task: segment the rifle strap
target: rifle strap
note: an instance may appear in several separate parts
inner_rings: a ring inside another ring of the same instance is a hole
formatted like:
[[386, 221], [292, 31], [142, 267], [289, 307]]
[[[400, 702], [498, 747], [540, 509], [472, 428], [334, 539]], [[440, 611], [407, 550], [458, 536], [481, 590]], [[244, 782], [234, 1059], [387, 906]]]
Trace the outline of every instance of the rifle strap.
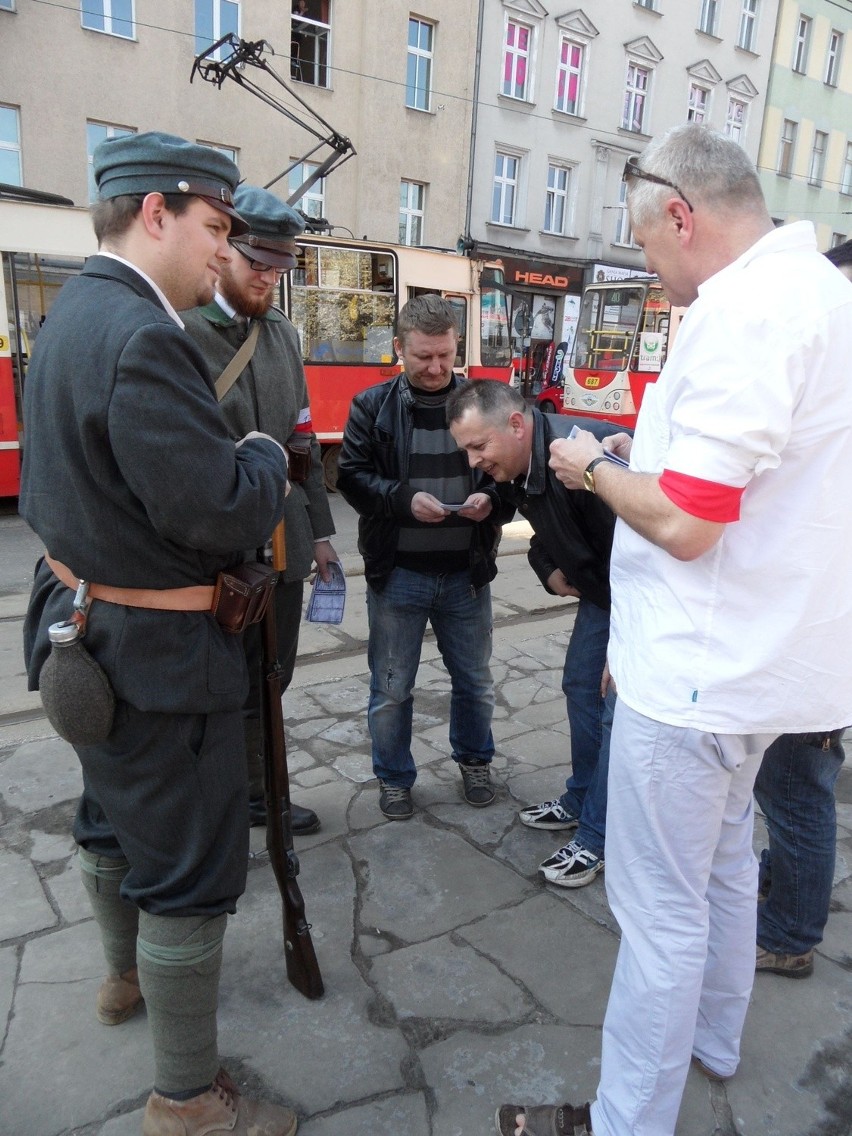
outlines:
[[260, 320], [255, 320], [245, 340], [220, 375], [215, 384], [216, 398], [220, 403], [226, 394], [237, 380], [253, 356], [259, 334]]

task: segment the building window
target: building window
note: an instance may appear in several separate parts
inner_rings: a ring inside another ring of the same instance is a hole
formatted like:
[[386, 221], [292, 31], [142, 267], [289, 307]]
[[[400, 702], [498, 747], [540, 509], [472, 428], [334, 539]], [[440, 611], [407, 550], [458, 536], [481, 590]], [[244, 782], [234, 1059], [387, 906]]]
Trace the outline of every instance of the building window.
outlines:
[[619, 195], [618, 204], [615, 209], [616, 215], [614, 243], [618, 245], [631, 246], [635, 244], [631, 228], [627, 202], [627, 184], [622, 180], [619, 186]]
[[812, 186], [821, 186], [822, 184], [828, 137], [827, 133], [815, 129], [810, 159], [808, 181]]
[[239, 149], [199, 139], [197, 143], [224, 155], [236, 164], [238, 164]]
[[329, 61], [331, 26], [330, 17], [330, 0], [293, 0], [291, 22], [291, 79], [321, 87], [329, 87]]
[[423, 230], [425, 211], [425, 185], [417, 182], [402, 180], [400, 184], [399, 211], [399, 244], [418, 246], [423, 244]]
[[742, 6], [737, 44], [740, 48], [751, 52], [755, 52], [757, 15], [758, 9], [758, 0], [742, 0]]
[[17, 107], [0, 104], [0, 182], [12, 185], [22, 185], [22, 173], [19, 111]]
[[799, 16], [794, 46], [793, 70], [800, 73], [806, 73], [811, 29], [811, 18], [804, 16]]
[[846, 195], [852, 195], [852, 142], [847, 142], [844, 163], [842, 172], [840, 192]]
[[656, 9], [655, 0], [635, 0], [638, 6], [652, 10]]
[[623, 129], [641, 133], [647, 132], [647, 101], [650, 84], [651, 70], [629, 61], [628, 65], [621, 125]]
[[0, 0], [0, 10], [15, 11], [15, 0]]
[[782, 128], [777, 169], [778, 174], [788, 177], [792, 176], [793, 163], [797, 132], [797, 123], [791, 120], [784, 120]]
[[743, 101], [733, 97], [729, 97], [725, 127], [725, 134], [734, 141], [742, 144], [744, 143], [747, 112], [747, 104]]
[[829, 38], [824, 80], [825, 84], [833, 87], [837, 86], [843, 38], [843, 33], [833, 29]]
[[561, 42], [556, 81], [555, 109], [567, 114], [580, 115], [582, 111], [582, 91], [584, 74], [585, 52], [584, 46], [563, 37]]
[[88, 184], [88, 199], [91, 203], [97, 200], [97, 189], [95, 181], [92, 161], [94, 151], [99, 143], [109, 138], [131, 135], [137, 132], [134, 128], [101, 122], [87, 121], [86, 126], [87, 148]]
[[134, 38], [135, 34], [133, 0], [81, 0], [81, 13], [82, 27], [125, 38]]
[[[325, 215], [326, 179], [323, 177], [314, 182], [293, 204], [293, 208], [300, 210], [308, 217], [314, 219], [322, 219]], [[305, 181], [318, 167], [318, 163], [300, 162], [293, 166], [288, 175], [288, 190], [290, 196], [299, 190]]]
[[[218, 40], [229, 33], [239, 37], [240, 8], [239, 0], [195, 0], [195, 46], [196, 54], [202, 53]], [[212, 59], [222, 59], [222, 49], [209, 57]]]
[[716, 33], [718, 10], [719, 5], [718, 0], [702, 0], [699, 21], [699, 30], [710, 35], [715, 35]]
[[406, 93], [406, 106], [417, 110], [429, 111], [431, 106], [431, 83], [433, 52], [433, 25], [419, 19], [409, 18]]
[[530, 83], [530, 66], [532, 39], [532, 28], [508, 19], [506, 26], [503, 56], [503, 75], [501, 91], [503, 95], [524, 100], [529, 99]]
[[690, 83], [687, 119], [691, 122], [701, 123], [705, 121], [709, 107], [710, 90], [694, 82]]
[[832, 235], [830, 248], [835, 248], [845, 243], [846, 239], [845, 233], [833, 232]]
[[569, 200], [571, 171], [569, 167], [551, 163], [548, 167], [546, 199], [545, 206], [544, 231], [559, 235], [565, 235], [568, 230]]
[[498, 224], [515, 225], [516, 221], [520, 166], [520, 160], [517, 156], [497, 151], [495, 159], [492, 199], [491, 221]]

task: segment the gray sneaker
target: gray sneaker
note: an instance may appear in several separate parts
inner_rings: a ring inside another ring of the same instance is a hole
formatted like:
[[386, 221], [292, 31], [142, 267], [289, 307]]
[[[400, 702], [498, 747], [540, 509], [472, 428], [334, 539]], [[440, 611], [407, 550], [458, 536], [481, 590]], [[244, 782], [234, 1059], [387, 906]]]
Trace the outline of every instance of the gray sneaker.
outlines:
[[410, 789], [391, 785], [379, 779], [380, 790], [379, 807], [384, 816], [392, 820], [406, 820], [411, 818], [414, 812]]
[[466, 802], [474, 807], [485, 807], [491, 804], [495, 798], [495, 792], [490, 779], [490, 764], [484, 761], [473, 764], [458, 762], [463, 782], [463, 791]]

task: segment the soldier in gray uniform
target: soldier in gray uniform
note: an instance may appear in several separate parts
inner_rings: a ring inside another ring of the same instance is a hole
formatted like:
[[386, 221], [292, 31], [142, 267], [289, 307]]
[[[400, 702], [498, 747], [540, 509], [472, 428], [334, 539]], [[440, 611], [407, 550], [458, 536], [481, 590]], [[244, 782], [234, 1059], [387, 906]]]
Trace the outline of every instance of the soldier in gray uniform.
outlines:
[[[293, 238], [305, 229], [301, 216], [264, 189], [241, 185], [235, 193], [235, 206], [250, 228], [249, 233], [231, 240], [236, 255], [221, 270], [213, 302], [182, 314], [188, 332], [196, 341], [219, 388], [222, 412], [236, 438], [254, 430], [264, 431], [291, 449], [291, 491], [285, 504], [286, 568], [276, 588], [277, 633], [282, 692], [289, 686], [295, 666], [302, 609], [304, 581], [314, 563], [323, 578], [330, 579], [328, 564], [338, 558], [329, 538], [335, 531], [324, 485], [319, 447], [312, 426], [301, 350], [296, 329], [274, 303], [281, 275], [295, 266], [297, 249]], [[266, 824], [260, 720], [260, 637], [258, 627], [247, 628], [244, 638], [251, 684], [244, 720], [250, 791], [249, 814], [252, 825]], [[294, 834], [310, 833], [320, 827], [315, 811], [293, 804], [290, 817]], [[248, 353], [238, 358], [248, 341]], [[236, 371], [227, 372], [236, 359]]]
[[104, 1024], [117, 1025], [146, 1003], [155, 1056], [155, 1086], [144, 1111], [143, 1136], [231, 1132], [293, 1136], [297, 1120], [290, 1110], [241, 1098], [217, 1058], [216, 1007], [224, 930], [245, 885], [248, 853], [247, 790], [241, 714], [249, 683], [240, 637], [224, 631], [209, 611], [217, 575], [241, 562], [243, 550], [263, 545], [283, 513], [287, 486], [285, 454], [276, 440], [256, 433], [236, 442], [223, 419], [203, 357], [185, 331], [176, 310], [210, 301], [219, 271], [232, 255], [228, 233], [246, 230], [232, 204], [238, 168], [221, 154], [173, 136], [153, 133], [106, 140], [94, 153], [99, 200], [92, 212], [100, 250], [62, 290], [39, 336], [25, 387], [26, 444], [19, 511], [44, 542], [48, 554], [38, 563], [25, 628], [25, 652], [31, 688], [36, 688], [49, 650], [49, 625], [70, 618], [78, 579], [90, 582], [85, 646], [111, 683], [116, 699], [112, 729], [103, 740], [76, 746], [85, 784], [74, 825], [83, 879], [103, 940], [109, 973], [98, 994], [97, 1014]]

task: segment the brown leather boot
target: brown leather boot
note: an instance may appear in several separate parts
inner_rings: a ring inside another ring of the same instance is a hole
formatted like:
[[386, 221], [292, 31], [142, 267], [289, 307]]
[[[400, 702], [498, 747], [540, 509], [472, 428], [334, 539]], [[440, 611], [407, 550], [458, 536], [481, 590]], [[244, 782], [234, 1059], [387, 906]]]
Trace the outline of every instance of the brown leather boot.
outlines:
[[143, 998], [139, 986], [137, 967], [133, 967], [118, 976], [108, 976], [102, 983], [97, 995], [96, 1010], [97, 1018], [102, 1024], [113, 1026], [122, 1023], [133, 1015], [143, 1005]]
[[146, 1106], [142, 1128], [143, 1136], [215, 1136], [220, 1133], [232, 1136], [293, 1136], [297, 1129], [297, 1119], [293, 1110], [263, 1102], [248, 1100], [224, 1087], [229, 1079], [220, 1072], [209, 1091], [185, 1101], [176, 1101], [152, 1091]]

